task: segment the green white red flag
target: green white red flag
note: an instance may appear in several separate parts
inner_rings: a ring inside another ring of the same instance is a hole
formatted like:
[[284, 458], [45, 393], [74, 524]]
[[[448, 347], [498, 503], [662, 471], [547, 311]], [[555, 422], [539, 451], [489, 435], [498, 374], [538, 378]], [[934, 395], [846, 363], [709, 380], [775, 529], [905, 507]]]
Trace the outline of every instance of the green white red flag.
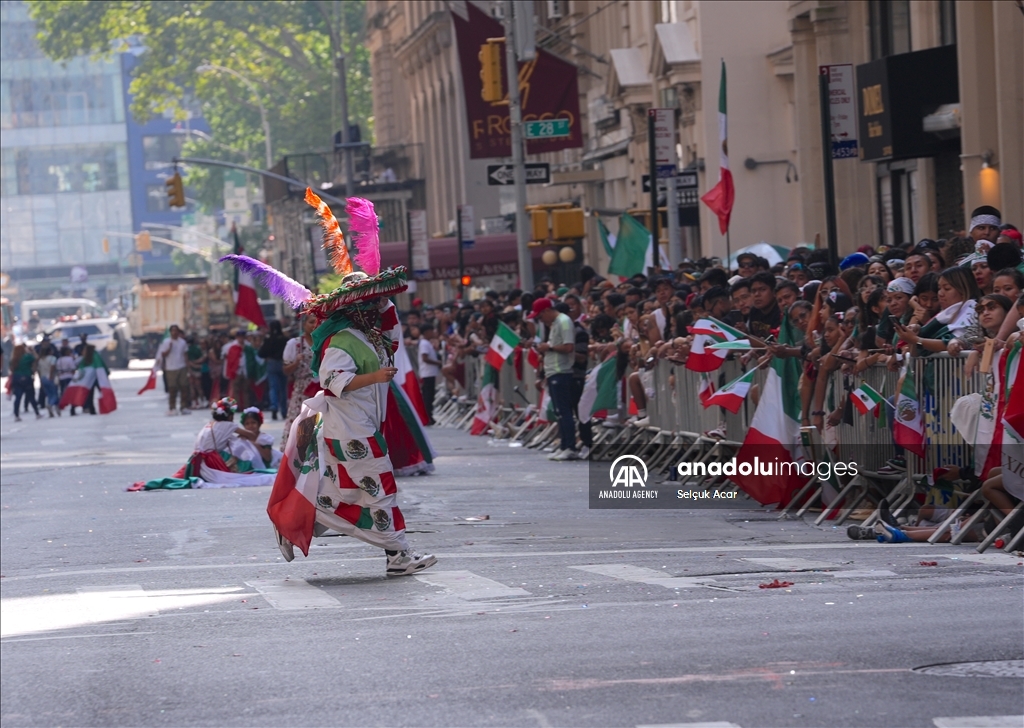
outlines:
[[470, 432], [471, 435], [481, 435], [486, 433], [496, 410], [498, 370], [485, 361], [481, 388], [475, 413]]
[[925, 436], [923, 415], [917, 392], [915, 379], [911, 366], [911, 357], [906, 354], [902, 377], [900, 381], [899, 390], [894, 409], [893, 432], [895, 443], [909, 451], [923, 458], [925, 454]]
[[[759, 403], [741, 447], [736, 456], [738, 474], [729, 478], [761, 505], [776, 503], [784, 504], [807, 481], [797, 471], [779, 466], [805, 460], [800, 437], [800, 422], [801, 404], [799, 386], [801, 368], [799, 359], [774, 357], [762, 388]], [[789, 318], [784, 316], [780, 327], [779, 344], [791, 346], [796, 344], [796, 336]]]
[[686, 369], [698, 372], [709, 372], [718, 369], [728, 356], [728, 351], [724, 349], [711, 349], [711, 345], [744, 340], [746, 335], [736, 329], [712, 317], [707, 317], [697, 321], [689, 329], [694, 336], [691, 346], [691, 350], [686, 361]]
[[613, 410], [617, 408], [617, 395], [616, 358], [612, 357], [592, 369], [588, 372], [578, 406], [579, 419], [582, 424], [590, 421], [595, 413], [602, 411]]
[[500, 370], [519, 342], [519, 336], [508, 326], [503, 322], [499, 322], [497, 330], [490, 343], [490, 345], [485, 357], [486, 362], [495, 368]]
[[106, 414], [114, 411], [117, 407], [116, 397], [109, 381], [109, 371], [99, 352], [94, 352], [91, 364], [86, 364], [84, 359], [79, 363], [78, 368], [68, 386], [65, 390], [58, 404], [59, 409], [69, 406], [84, 406], [88, 400], [89, 394], [95, 385], [99, 390], [99, 400], [94, 402], [98, 414]]
[[725, 385], [706, 398], [701, 399], [702, 403], [705, 408], [712, 406], [721, 406], [734, 414], [738, 412], [748, 394], [753, 382], [753, 378], [756, 370], [751, 370]]
[[857, 389], [852, 392], [852, 402], [855, 408], [863, 415], [867, 414], [868, 412], [877, 413], [879, 408], [884, 401], [884, 397], [870, 386], [866, 383], [862, 383]]
[[701, 373], [700, 378], [700, 383], [698, 393], [698, 397], [703, 406], [707, 407], [707, 400], [715, 393], [715, 387], [709, 376], [705, 373]]
[[728, 160], [727, 127], [727, 98], [726, 67], [723, 59], [721, 65], [721, 77], [719, 93], [718, 114], [720, 149], [719, 182], [700, 199], [711, 209], [718, 218], [720, 231], [724, 236], [727, 232], [735, 197], [734, 186]]

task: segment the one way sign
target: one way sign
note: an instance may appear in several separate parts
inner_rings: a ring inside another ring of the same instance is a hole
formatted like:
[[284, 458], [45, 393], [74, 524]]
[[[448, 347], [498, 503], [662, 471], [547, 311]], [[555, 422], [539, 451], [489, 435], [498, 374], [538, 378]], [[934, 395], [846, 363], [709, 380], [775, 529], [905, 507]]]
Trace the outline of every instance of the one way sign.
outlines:
[[[503, 164], [499, 165], [487, 165], [487, 181], [489, 186], [501, 186], [514, 184], [514, 172], [512, 164]], [[525, 167], [527, 184], [548, 184], [550, 180], [550, 165], [546, 163], [527, 163]]]

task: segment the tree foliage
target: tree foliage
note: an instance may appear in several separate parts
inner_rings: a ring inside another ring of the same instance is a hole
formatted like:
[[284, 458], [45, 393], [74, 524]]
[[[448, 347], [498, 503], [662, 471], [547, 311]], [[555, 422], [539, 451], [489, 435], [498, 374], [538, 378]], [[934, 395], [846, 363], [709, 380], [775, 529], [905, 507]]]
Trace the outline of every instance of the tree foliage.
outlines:
[[[30, 12], [37, 23], [39, 45], [54, 60], [68, 60], [78, 55], [108, 56], [139, 45], [145, 49], [133, 73], [130, 87], [133, 116], [142, 123], [155, 114], [171, 113], [182, 120], [197, 100], [214, 137], [212, 142], [193, 138], [186, 146], [186, 152], [265, 168], [264, 137], [259, 106], [246, 83], [223, 71], [196, 71], [201, 65], [225, 66], [250, 80], [267, 111], [275, 160], [285, 154], [330, 148], [332, 136], [340, 127], [339, 83], [335, 58], [344, 52], [346, 59], [350, 122], [360, 124], [368, 138], [373, 133], [369, 54], [362, 42], [365, 22], [365, 1], [328, 1], [262, 0], [258, 2], [217, 1], [29, 0]], [[190, 185], [202, 184], [204, 175], [191, 175]]]

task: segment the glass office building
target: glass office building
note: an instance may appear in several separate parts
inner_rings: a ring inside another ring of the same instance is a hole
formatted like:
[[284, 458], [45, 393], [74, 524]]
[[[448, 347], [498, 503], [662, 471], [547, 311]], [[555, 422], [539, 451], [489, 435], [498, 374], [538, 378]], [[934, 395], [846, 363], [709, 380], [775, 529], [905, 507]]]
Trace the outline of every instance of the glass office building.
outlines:
[[[116, 57], [104, 61], [76, 58], [64, 64], [48, 60], [35, 41], [36, 28], [24, 3], [4, 0], [0, 4], [0, 150], [2, 154], [2, 214], [0, 218], [0, 267], [15, 279], [66, 278], [71, 266], [85, 266], [91, 273], [117, 269], [118, 237], [111, 233], [132, 234], [133, 228], [122, 62]], [[103, 253], [103, 237], [109, 237], [112, 253]], [[131, 251], [131, 238], [121, 238], [125, 254]]]

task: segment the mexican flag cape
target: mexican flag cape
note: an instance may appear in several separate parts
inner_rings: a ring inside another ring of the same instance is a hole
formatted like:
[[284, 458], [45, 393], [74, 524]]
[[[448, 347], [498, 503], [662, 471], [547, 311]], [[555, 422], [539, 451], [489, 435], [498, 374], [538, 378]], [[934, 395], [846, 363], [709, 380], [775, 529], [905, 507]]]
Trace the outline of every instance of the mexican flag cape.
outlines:
[[883, 396], [866, 383], [862, 383], [852, 394], [852, 402], [860, 414], [864, 415], [869, 412], [873, 412], [877, 413], [879, 407], [884, 401]]
[[702, 398], [702, 403], [705, 408], [716, 405], [725, 408], [734, 414], [738, 412], [749, 392], [753, 379], [756, 370], [751, 370], [721, 388], [706, 398]]
[[488, 429], [489, 424], [495, 413], [496, 409], [498, 370], [489, 364], [485, 362], [481, 389], [478, 398], [476, 413], [473, 420], [470, 432], [471, 435], [484, 435]]
[[911, 357], [907, 355], [896, 401], [893, 425], [894, 440], [896, 444], [923, 458], [925, 454], [925, 436], [923, 415], [918, 398], [915, 379], [911, 366]]
[[116, 397], [109, 381], [109, 371], [99, 352], [94, 352], [91, 364], [86, 364], [84, 360], [80, 362], [73, 378], [62, 396], [58, 405], [60, 409], [69, 406], [84, 406], [94, 385], [100, 389], [99, 401], [95, 403], [99, 414], [106, 414], [114, 411], [117, 407]]
[[714, 344], [745, 340], [745, 335], [741, 332], [714, 318], [709, 317], [696, 321], [689, 329], [694, 336], [690, 352], [686, 361], [686, 369], [698, 372], [709, 372], [718, 369], [725, 360], [728, 354], [727, 350], [708, 348]]
[[613, 410], [617, 408], [616, 375], [616, 358], [612, 357], [590, 370], [587, 375], [578, 407], [579, 418], [581, 423], [588, 423], [595, 413], [604, 410]]
[[496, 333], [492, 339], [488, 350], [485, 356], [486, 362], [496, 369], [500, 369], [519, 343], [519, 336], [508, 326], [503, 322], [499, 322]]
[[[788, 502], [790, 496], [806, 482], [806, 478], [788, 469], [784, 471], [778, 465], [805, 460], [801, 445], [800, 422], [801, 405], [799, 387], [801, 368], [799, 358], [775, 358], [772, 361], [762, 388], [760, 400], [742, 445], [736, 457], [738, 468], [750, 467], [747, 475], [738, 474], [730, 477], [741, 489], [762, 505]], [[798, 339], [788, 317], [783, 317], [778, 342], [783, 345], [793, 345]]]

